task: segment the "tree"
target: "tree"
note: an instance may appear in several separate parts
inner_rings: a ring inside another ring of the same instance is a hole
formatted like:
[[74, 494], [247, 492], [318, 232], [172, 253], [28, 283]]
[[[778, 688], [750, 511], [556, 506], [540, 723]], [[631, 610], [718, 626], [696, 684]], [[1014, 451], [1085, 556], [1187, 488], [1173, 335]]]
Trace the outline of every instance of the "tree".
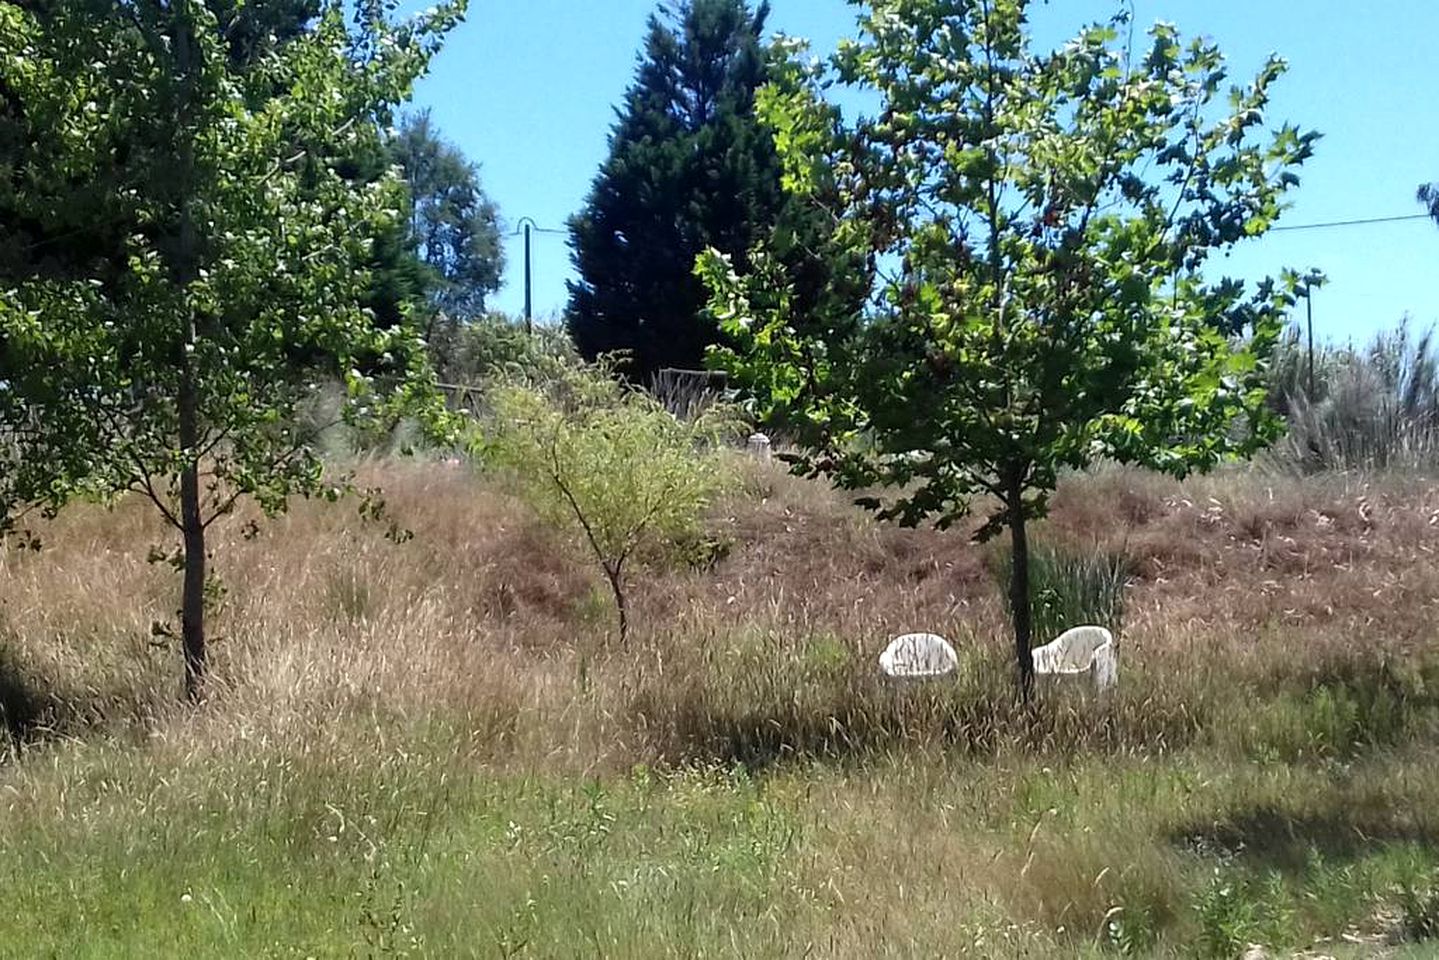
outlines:
[[493, 391], [491, 429], [484, 442], [489, 461], [512, 471], [518, 480], [517, 491], [546, 522], [570, 534], [578, 549], [601, 568], [614, 599], [619, 640], [625, 642], [629, 629], [627, 587], [630, 563], [639, 557], [661, 558], [698, 533], [707, 506], [725, 484], [727, 473], [716, 438], [723, 427], [721, 411], [712, 410], [709, 418], [687, 423], [673, 416], [648, 395], [621, 387], [602, 369], [562, 367], [548, 383], [513, 382]]
[[[973, 497], [986, 494], [998, 504], [975, 535], [983, 541], [1009, 529], [1013, 559], [1009, 586], [1019, 687], [1026, 698], [1033, 684], [1027, 522], [1043, 515], [1060, 472], [1106, 458], [1145, 465], [1180, 476], [1253, 451], [1275, 434], [1265, 406], [1265, 367], [1299, 278], [1290, 274], [1247, 291], [1242, 282], [1205, 275], [1211, 255], [1269, 230], [1317, 136], [1287, 125], [1268, 131], [1264, 108], [1285, 64], [1271, 58], [1251, 84], [1224, 92], [1224, 59], [1208, 41], [1182, 43], [1174, 26], [1157, 24], [1137, 59], [1121, 43], [1128, 18], [1089, 27], [1052, 54], [1031, 49], [1027, 0], [874, 0], [860, 18], [861, 39], [843, 43], [827, 68], [801, 66], [797, 48], [786, 78], [761, 96], [759, 112], [774, 131], [789, 186], [803, 196], [830, 180], [838, 193], [836, 242], [889, 268], [865, 317], [796, 328], [787, 273], [760, 250], [746, 273], [712, 250], [698, 267], [713, 293], [712, 306], [740, 347], [720, 357], [769, 417], [783, 417], [804, 446], [795, 469], [849, 489], [882, 492], [858, 501], [888, 519], [948, 527], [969, 515]], [[831, 79], [875, 95], [879, 111], [848, 124], [821, 92]]]
[[357, 182], [346, 175], [350, 160], [382, 148], [381, 132], [463, 7], [446, 5], [402, 26], [389, 23], [376, 3], [361, 4], [351, 33], [345, 6], [335, 1], [283, 43], [265, 44], [239, 69], [213, 8], [192, 0], [162, 5], [56, 0], [45, 17], [0, 2], [0, 63], [8, 108], [29, 128], [50, 133], [10, 158], [9, 204], [54, 235], [56, 223], [85, 226], [88, 182], [104, 177], [118, 221], [139, 226], [122, 238], [123, 260], [105, 257], [16, 283], [0, 300], [0, 342], [27, 360], [26, 376], [9, 381], [0, 430], [26, 433], [31, 450], [78, 448], [83, 477], [45, 476], [35, 456], [22, 457], [31, 478], [16, 492], [55, 505], [72, 479], [97, 492], [139, 491], [181, 537], [171, 561], [183, 572], [180, 637], [188, 696], [200, 697], [206, 665], [207, 530], [247, 496], [270, 514], [282, 510], [290, 496], [338, 493], [294, 415], [327, 375], [347, 383], [347, 417], [364, 420], [405, 405], [438, 423], [441, 406], [418, 332], [405, 316], [381, 325], [366, 306], [374, 241], [403, 216], [404, 184], [392, 173]]
[[403, 170], [412, 198], [406, 242], [427, 270], [428, 300], [427, 337], [435, 351], [437, 366], [448, 365], [458, 327], [485, 315], [487, 297], [501, 286], [503, 259], [497, 209], [480, 186], [478, 169], [456, 146], [441, 139], [426, 110], [408, 117], [390, 146], [391, 158]]
[[[128, 238], [144, 230], [143, 211], [127, 201], [127, 173], [134, 159], [156, 149], [147, 127], [135, 124], [116, 124], [96, 132], [102, 136], [103, 149], [94, 151], [83, 180], [72, 178], [48, 191], [55, 204], [36, 218], [13, 190], [16, 180], [0, 180], [0, 277], [23, 283], [31, 278], [80, 278], [113, 277], [126, 267]], [[252, 98], [281, 93], [286, 80], [272, 71], [256, 69], [313, 26], [322, 9], [321, 0], [268, 0], [262, 3], [242, 3], [235, 0], [204, 0], [235, 75], [246, 75]], [[371, 288], [365, 302], [383, 326], [397, 325], [406, 311], [423, 306], [432, 284], [428, 272], [412, 251], [407, 220], [401, 219], [377, 233], [364, 266]], [[66, 169], [57, 152], [68, 148], [47, 129], [35, 127], [36, 111], [25, 111], [0, 80], [0, 162], [44, 169], [47, 146], [49, 170]], [[362, 138], [336, 146], [346, 152], [331, 158], [344, 179], [370, 184], [386, 175], [395, 160], [383, 142]], [[82, 15], [103, 19], [114, 14], [109, 0], [96, 0], [87, 6], [68, 0], [43, 0], [30, 6], [41, 23]]]
[[721, 337], [715, 321], [703, 314], [707, 295], [692, 270], [696, 256], [711, 246], [742, 262], [753, 244], [776, 233], [775, 252], [796, 272], [800, 303], [841, 290], [840, 276], [864, 277], [863, 265], [835, 265], [815, 255], [826, 224], [807, 208], [789, 202], [781, 188], [779, 163], [771, 138], [754, 114], [755, 93], [769, 78], [769, 56], [761, 41], [769, 4], [751, 10], [743, 0], [690, 0], [651, 18], [642, 60], [611, 137], [609, 157], [600, 169], [584, 209], [570, 223], [572, 253], [579, 280], [571, 283], [566, 324], [581, 353], [589, 359], [615, 351], [628, 352], [620, 370], [643, 381], [664, 367], [698, 368], [707, 348]]
[[[87, 169], [88, 181], [71, 180], [64, 186], [70, 214], [54, 210], [45, 218], [35, 217], [16, 205], [15, 178], [0, 179], [0, 274], [13, 279], [37, 275], [94, 276], [107, 260], [112, 270], [124, 268], [126, 239], [139, 228], [121, 190], [123, 171], [130, 159], [143, 149], [149, 131], [122, 124], [92, 131], [103, 136], [104, 147]], [[219, 37], [223, 38], [234, 71], [243, 72], [281, 45], [302, 34], [320, 11], [320, 0], [269, 0], [263, 3], [245, 3], [234, 0], [205, 0]], [[66, 168], [54, 151], [65, 148], [50, 130], [37, 127], [35, 121], [46, 116], [24, 108], [14, 87], [24, 73], [18, 66], [0, 79], [0, 160], [9, 168], [19, 157], [34, 165], [49, 146], [57, 172]], [[51, 30], [71, 28], [77, 18], [90, 18], [94, 26], [114, 17], [114, 4], [105, 0], [77, 4], [74, 0], [37, 0], [14, 8], [27, 10], [35, 22]]]

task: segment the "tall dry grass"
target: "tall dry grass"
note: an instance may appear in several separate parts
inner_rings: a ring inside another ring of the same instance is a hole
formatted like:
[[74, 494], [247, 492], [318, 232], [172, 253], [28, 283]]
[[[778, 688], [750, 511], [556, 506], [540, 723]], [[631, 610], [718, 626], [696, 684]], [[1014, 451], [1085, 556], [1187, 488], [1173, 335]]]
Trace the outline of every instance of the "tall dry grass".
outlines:
[[1439, 353], [1432, 329], [1415, 332], [1406, 320], [1393, 330], [1379, 332], [1363, 346], [1320, 343], [1311, 354], [1295, 328], [1281, 344], [1271, 377], [1271, 401], [1287, 418], [1288, 432], [1266, 456], [1269, 463], [1304, 472], [1343, 470], [1433, 470], [1439, 463]]
[[[1011, 744], [1129, 751], [1169, 747], [1210, 736], [1236, 690], [1304, 692], [1327, 676], [1364, 676], [1385, 684], [1427, 658], [1439, 597], [1439, 495], [1419, 478], [1368, 482], [1329, 477], [1277, 482], [1246, 472], [1180, 484], [1117, 469], [1067, 480], [1039, 537], [1064, 548], [1126, 558], [1132, 572], [1120, 645], [1125, 680], [1118, 698], [1100, 705], [1058, 692], [1036, 717], [1011, 703], [1005, 692], [1005, 618], [989, 555], [959, 535], [881, 527], [831, 494], [761, 466], [713, 519], [729, 554], [711, 569], [655, 571], [640, 584], [632, 643], [607, 640], [600, 584], [518, 506], [464, 468], [414, 464], [369, 468], [414, 540], [396, 546], [344, 507], [302, 503], [252, 541], [242, 536], [243, 518], [217, 532], [214, 564], [229, 588], [215, 617], [215, 685], [199, 719], [172, 706], [179, 657], [152, 638], [150, 624], [173, 616], [175, 583], [167, 567], [146, 564], [147, 549], [165, 535], [137, 503], [73, 511], [42, 532], [47, 548], [37, 554], [7, 554], [0, 569], [0, 666], [11, 727], [65, 732], [118, 723], [151, 732], [202, 726], [212, 738], [326, 738], [347, 718], [378, 725], [444, 717], [467, 729], [468, 749], [488, 759], [601, 771], [640, 763], [846, 755], [938, 742], [984, 753]], [[890, 635], [920, 628], [955, 638], [966, 664], [954, 682], [907, 687], [880, 678], [872, 664]]]
[[[1421, 477], [1318, 476], [1297, 481], [1241, 471], [1178, 483], [1125, 469], [1068, 477], [1035, 537], [1059, 552], [1127, 558], [1119, 693], [1103, 700], [1080, 687], [1046, 687], [1036, 708], [1013, 701], [1005, 615], [989, 554], [956, 533], [883, 527], [833, 494], [759, 465], [711, 518], [713, 538], [730, 546], [701, 568], [653, 570], [639, 582], [631, 643], [613, 642], [601, 584], [516, 503], [467, 468], [375, 463], [362, 479], [385, 486], [390, 512], [416, 535], [396, 545], [349, 507], [304, 503], [248, 540], [241, 519], [217, 529], [214, 564], [229, 588], [215, 616], [214, 688], [201, 709], [179, 707], [179, 655], [152, 642], [151, 622], [172, 615], [176, 584], [168, 568], [144, 562], [161, 530], [137, 503], [72, 511], [42, 531], [46, 549], [0, 559], [0, 698], [22, 750], [0, 764], [0, 841], [17, 910], [0, 929], [68, 955], [226, 955], [265, 943], [316, 943], [312, 955], [552, 956], [581, 941], [608, 955], [857, 956], [1049, 956], [1101, 950], [1167, 956], [1242, 936], [1303, 947], [1316, 934], [1382, 936], [1398, 882], [1422, 891], [1439, 829], [1432, 746], [1439, 731], [1439, 664], [1431, 644], [1439, 614], [1439, 493]], [[954, 679], [899, 685], [877, 675], [876, 657], [891, 635], [922, 628], [950, 636], [964, 659]], [[173, 909], [182, 882], [216, 919], [205, 934]], [[113, 940], [76, 938], [73, 918], [114, 910]]]

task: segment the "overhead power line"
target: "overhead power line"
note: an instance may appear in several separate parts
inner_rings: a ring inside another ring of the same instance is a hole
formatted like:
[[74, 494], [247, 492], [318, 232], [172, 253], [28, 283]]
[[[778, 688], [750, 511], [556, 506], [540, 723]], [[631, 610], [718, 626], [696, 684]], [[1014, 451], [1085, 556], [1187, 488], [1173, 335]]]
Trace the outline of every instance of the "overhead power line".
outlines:
[[1345, 220], [1305, 224], [1276, 226], [1272, 228], [1273, 232], [1312, 230], [1355, 226], [1430, 219], [1430, 214], [1413, 214], [1384, 217]]
[[[1283, 225], [1271, 228], [1272, 232], [1313, 230], [1433, 219], [1429, 213], [1416, 214], [1320, 222], [1307, 224]], [[531, 231], [536, 234], [555, 235], [564, 235], [569, 233], [568, 229], [532, 226]], [[522, 225], [511, 231], [510, 236], [521, 236], [524, 232]]]
[[[561, 235], [570, 232], [565, 229], [539, 227], [531, 218], [523, 217], [516, 224], [510, 236], [525, 236], [525, 315], [527, 330], [532, 322], [530, 238], [532, 234], [551, 235]], [[1423, 220], [1431, 219], [1430, 213], [1343, 220], [1303, 224], [1277, 226], [1272, 228], [1273, 232], [1288, 231], [1305, 231]]]
[[532, 234], [558, 234], [566, 231], [550, 228], [541, 228], [531, 217], [521, 217], [515, 224], [515, 229], [512, 235], [522, 235], [524, 239], [524, 314], [526, 334], [532, 333], [532, 267], [531, 244]]

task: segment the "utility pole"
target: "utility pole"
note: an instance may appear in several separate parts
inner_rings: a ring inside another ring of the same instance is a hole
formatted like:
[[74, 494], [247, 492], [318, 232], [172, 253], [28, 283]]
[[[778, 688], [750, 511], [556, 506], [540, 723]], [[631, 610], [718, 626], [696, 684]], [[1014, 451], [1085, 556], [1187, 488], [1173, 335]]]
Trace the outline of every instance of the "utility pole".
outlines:
[[1314, 288], [1311, 286], [1306, 289], [1308, 356], [1308, 400], [1313, 403], [1315, 396], [1314, 334], [1313, 329], [1312, 294]]
[[1327, 279], [1321, 271], [1311, 270], [1302, 280], [1302, 292], [1306, 303], [1307, 325], [1307, 398], [1312, 404], [1316, 397], [1314, 329], [1313, 320], [1313, 292], [1326, 283]]
[[531, 248], [532, 230], [535, 226], [535, 222], [529, 217], [524, 217], [518, 222], [523, 231], [524, 243], [524, 315], [526, 334], [532, 335], [532, 269]]

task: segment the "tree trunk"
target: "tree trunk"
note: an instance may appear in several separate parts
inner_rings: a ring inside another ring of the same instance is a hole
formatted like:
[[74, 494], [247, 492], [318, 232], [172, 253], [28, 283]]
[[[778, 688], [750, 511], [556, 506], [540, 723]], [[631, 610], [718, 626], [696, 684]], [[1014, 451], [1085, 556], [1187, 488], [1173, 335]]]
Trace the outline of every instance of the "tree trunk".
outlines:
[[1029, 557], [1026, 524], [1023, 509], [1023, 487], [1017, 480], [1010, 483], [1007, 501], [1008, 518], [1012, 541], [1012, 547], [1009, 595], [1015, 646], [1018, 691], [1022, 701], [1028, 702], [1033, 694], [1034, 672], [1032, 653], [1032, 615], [1030, 598]]
[[619, 642], [622, 646], [627, 643], [628, 633], [628, 626], [627, 603], [623, 588], [621, 568], [612, 568], [606, 564], [605, 570], [615, 601], [617, 613]]
[[[181, 637], [185, 668], [185, 695], [191, 703], [201, 701], [206, 662], [205, 624], [206, 540], [200, 493], [200, 462], [199, 389], [191, 355], [197, 340], [194, 316], [191, 312], [186, 321], [186, 332], [179, 361], [178, 438], [184, 460], [180, 476], [180, 521], [183, 550], [183, 579], [181, 613]], [[192, 230], [188, 215], [182, 221], [182, 238]]]
[[[184, 558], [181, 615], [181, 636], [185, 670], [185, 695], [190, 702], [198, 702], [202, 697], [206, 663], [205, 617], [206, 556], [205, 530], [201, 515], [199, 489], [199, 463], [191, 461], [183, 468], [180, 480], [181, 519]], [[182, 393], [181, 435], [186, 434], [184, 409], [191, 406], [190, 433], [194, 434], [194, 392], [192, 386]], [[194, 449], [194, 439], [188, 443], [182, 442], [188, 451]], [[188, 405], [183, 395], [186, 391], [190, 394]]]
[[192, 195], [195, 163], [194, 131], [189, 128], [199, 55], [189, 2], [176, 7], [174, 39], [176, 66], [182, 89], [178, 120], [180, 139], [177, 163], [179, 212], [178, 241], [173, 267], [175, 279], [184, 294], [183, 323], [178, 360], [178, 439], [182, 460], [180, 479], [180, 522], [184, 558], [181, 612], [181, 638], [185, 669], [185, 693], [188, 700], [196, 703], [202, 698], [206, 664], [205, 621], [206, 542], [200, 492], [200, 388], [194, 354], [198, 341], [197, 320], [188, 289], [199, 274], [199, 250]]

